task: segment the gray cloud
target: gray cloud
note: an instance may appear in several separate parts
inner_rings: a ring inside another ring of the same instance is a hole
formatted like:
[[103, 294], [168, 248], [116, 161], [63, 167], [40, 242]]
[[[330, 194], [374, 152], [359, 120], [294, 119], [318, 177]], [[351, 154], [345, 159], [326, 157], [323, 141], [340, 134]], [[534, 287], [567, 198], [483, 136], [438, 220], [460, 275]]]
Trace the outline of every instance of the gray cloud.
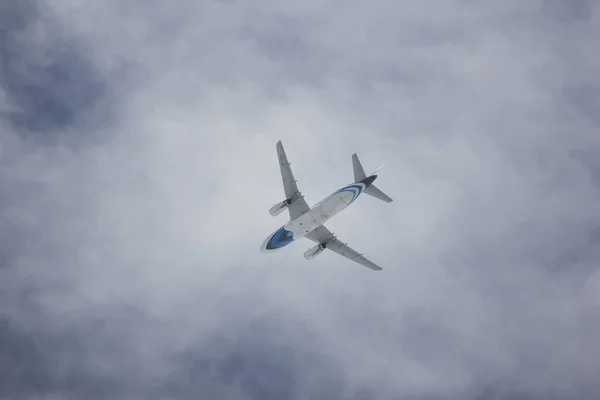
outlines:
[[105, 91], [102, 80], [94, 71], [79, 43], [72, 37], [68, 37], [61, 31], [59, 23], [51, 13], [37, 7], [31, 1], [11, 1], [3, 9], [0, 37], [2, 60], [0, 68], [0, 79], [2, 83], [3, 95], [8, 106], [2, 112], [3, 118], [23, 134], [36, 133], [46, 137], [54, 131], [64, 129], [75, 122], [75, 118], [83, 118], [96, 104]]
[[[599, 231], [598, 182], [597, 58], [593, 57], [599, 9], [591, 2], [544, 1], [541, 6], [516, 2], [454, 2], [302, 3], [187, 2], [176, 8], [161, 3], [108, 1], [84, 7], [57, 0], [44, 7], [13, 1], [2, 15], [1, 138], [0, 309], [0, 398], [150, 398], [539, 399], [593, 399], [599, 395], [597, 344]], [[350, 154], [357, 151], [368, 169], [385, 162], [379, 186], [397, 200], [391, 206], [366, 198], [327, 224], [334, 232], [386, 268], [377, 275], [326, 252], [311, 263], [302, 259], [303, 242], [267, 257], [257, 251], [264, 237], [285, 220], [270, 218], [265, 210], [283, 195], [273, 147], [282, 138], [301, 188], [312, 203], [351, 178]]]

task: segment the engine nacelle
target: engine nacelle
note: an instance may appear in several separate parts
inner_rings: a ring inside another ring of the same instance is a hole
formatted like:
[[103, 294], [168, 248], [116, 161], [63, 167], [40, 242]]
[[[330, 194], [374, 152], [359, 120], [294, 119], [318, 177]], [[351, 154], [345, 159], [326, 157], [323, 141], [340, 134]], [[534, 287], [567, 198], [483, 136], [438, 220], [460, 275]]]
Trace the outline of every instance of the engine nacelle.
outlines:
[[269, 211], [272, 216], [276, 216], [283, 212], [291, 203], [292, 202], [288, 199], [285, 200], [272, 206], [270, 210]]
[[321, 243], [306, 251], [304, 254], [305, 259], [309, 260], [315, 257], [319, 254], [325, 250], [326, 246], [325, 244]]

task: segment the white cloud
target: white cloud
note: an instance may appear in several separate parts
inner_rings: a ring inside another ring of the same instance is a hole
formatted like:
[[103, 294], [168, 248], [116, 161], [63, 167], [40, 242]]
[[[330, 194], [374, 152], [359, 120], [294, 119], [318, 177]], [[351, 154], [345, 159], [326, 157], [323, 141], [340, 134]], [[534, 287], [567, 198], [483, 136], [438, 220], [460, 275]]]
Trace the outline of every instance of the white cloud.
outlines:
[[[365, 389], [384, 399], [400, 396], [471, 397], [489, 387], [539, 396], [581, 394], [584, 383], [589, 389], [592, 364], [575, 349], [589, 328], [578, 326], [574, 311], [581, 307], [575, 284], [593, 267], [596, 244], [586, 243], [599, 218], [596, 180], [572, 154], [577, 150], [598, 150], [597, 127], [563, 92], [566, 86], [599, 83], [590, 70], [598, 61], [585, 47], [574, 49], [562, 37], [567, 34], [588, 46], [592, 22], [560, 25], [531, 5], [518, 2], [381, 2], [368, 6], [361, 3], [279, 3], [189, 2], [175, 7], [157, 2], [85, 4], [55, 0], [42, 13], [58, 19], [69, 36], [75, 36], [109, 90], [110, 118], [103, 120], [103, 107], [92, 108], [76, 125], [62, 129], [60, 145], [44, 145], [11, 131], [3, 141], [1, 177], [10, 185], [10, 195], [3, 203], [2, 237], [18, 236], [2, 274], [15, 296], [30, 284], [47, 319], [21, 312], [18, 303], [7, 303], [1, 313], [29, 329], [52, 326], [60, 332], [76, 328], [90, 335], [81, 339], [92, 349], [84, 362], [91, 373], [121, 382], [119, 374], [130, 376], [132, 393], [152, 392], [151, 378], [163, 379], [177, 369], [176, 353], [203, 353], [214, 336], [237, 339], [276, 309], [276, 324], [304, 322], [309, 333], [281, 328], [285, 336], [271, 346], [289, 346], [298, 359], [305, 349], [322, 353], [339, 370], [349, 397]], [[352, 178], [350, 154], [357, 151], [367, 169], [386, 163], [377, 184], [397, 201], [390, 205], [364, 198], [327, 225], [341, 238], [386, 268], [376, 275], [328, 252], [310, 263], [301, 257], [309, 242], [300, 242], [268, 257], [258, 252], [261, 241], [285, 219], [272, 219], [266, 210], [283, 196], [274, 145], [282, 138], [301, 189], [312, 203]], [[242, 367], [234, 386], [248, 395], [244, 381], [254, 373]], [[299, 377], [315, 366], [298, 362], [289, 374]], [[99, 319], [108, 325], [96, 332], [87, 326]], [[289, 389], [301, 397], [312, 390], [308, 386]]]

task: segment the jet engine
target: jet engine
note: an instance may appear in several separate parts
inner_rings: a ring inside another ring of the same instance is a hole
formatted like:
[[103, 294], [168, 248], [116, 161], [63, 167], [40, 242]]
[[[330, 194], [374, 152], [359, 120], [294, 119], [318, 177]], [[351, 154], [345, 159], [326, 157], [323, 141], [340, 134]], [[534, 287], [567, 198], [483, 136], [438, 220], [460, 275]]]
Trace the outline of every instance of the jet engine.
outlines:
[[304, 254], [305, 259], [309, 260], [315, 257], [319, 254], [325, 250], [326, 246], [325, 244], [321, 243], [306, 251]]
[[292, 202], [288, 199], [285, 200], [272, 206], [270, 210], [269, 211], [272, 216], [276, 216], [278, 215], [286, 209], [291, 203]]

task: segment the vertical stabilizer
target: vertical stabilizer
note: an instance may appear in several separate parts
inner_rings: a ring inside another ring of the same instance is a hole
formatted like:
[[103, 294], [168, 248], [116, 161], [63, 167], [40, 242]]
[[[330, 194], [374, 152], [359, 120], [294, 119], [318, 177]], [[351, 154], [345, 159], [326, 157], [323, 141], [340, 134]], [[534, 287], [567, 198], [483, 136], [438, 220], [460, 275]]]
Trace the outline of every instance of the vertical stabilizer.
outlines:
[[361, 181], [367, 177], [361, 164], [356, 153], [355, 152], [352, 156], [353, 167], [354, 171], [354, 175], [355, 183]]

